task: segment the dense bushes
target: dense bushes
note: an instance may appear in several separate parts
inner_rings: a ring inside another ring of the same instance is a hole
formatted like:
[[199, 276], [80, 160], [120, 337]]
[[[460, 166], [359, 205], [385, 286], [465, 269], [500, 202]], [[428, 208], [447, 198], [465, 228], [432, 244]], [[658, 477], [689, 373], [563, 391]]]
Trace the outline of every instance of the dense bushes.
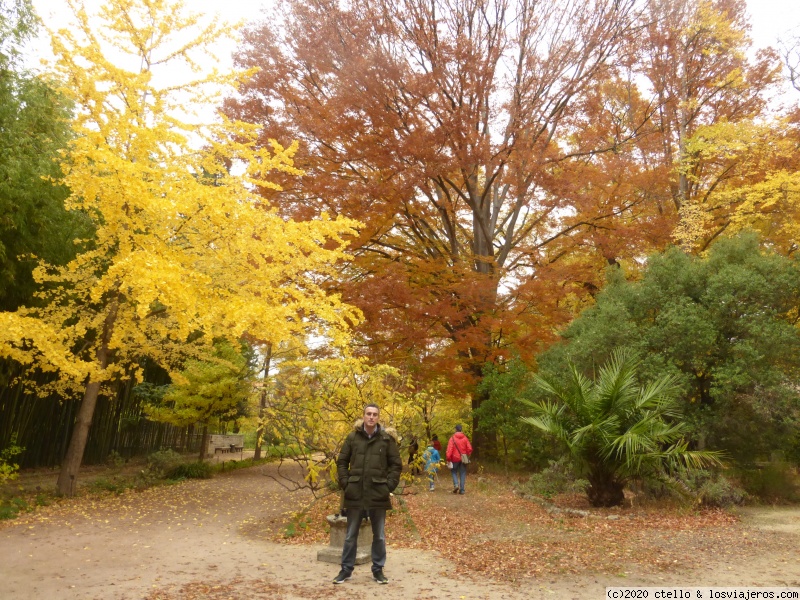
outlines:
[[186, 463], [180, 465], [170, 470], [167, 474], [167, 479], [208, 479], [212, 477], [215, 470], [213, 465], [207, 462], [197, 461], [196, 462]]
[[[575, 366], [578, 376], [592, 382], [601, 366], [617, 350], [638, 358], [637, 376], [643, 387], [668, 376], [675, 384], [682, 417], [670, 417], [666, 422], [682, 425], [688, 450], [721, 450], [727, 458], [727, 477], [705, 470], [688, 477], [671, 468], [666, 474], [673, 482], [650, 477], [648, 493], [662, 496], [684, 493], [703, 505], [739, 504], [745, 496], [788, 499], [798, 497], [790, 467], [800, 462], [800, 330], [797, 325], [800, 296], [800, 263], [762, 248], [755, 236], [747, 235], [716, 242], [705, 257], [690, 256], [676, 249], [650, 257], [640, 279], [627, 280], [619, 267], [610, 270], [608, 286], [596, 297], [596, 304], [581, 313], [562, 334], [562, 341], [536, 357], [535, 368], [515, 359], [488, 370], [484, 382], [487, 399], [480, 410], [479, 423], [495, 430], [500, 441], [509, 441], [509, 457], [535, 467], [561, 455], [543, 442], [541, 432], [524, 432], [519, 419], [527, 414], [517, 399], [540, 404], [555, 396], [531, 384], [537, 375], [552, 383], [553, 390], [567, 390], [576, 379], [570, 365]], [[776, 453], [787, 458], [788, 464], [763, 466]], [[595, 427], [591, 419], [583, 425]]]
[[747, 235], [715, 242], [707, 257], [694, 257], [674, 249], [650, 258], [640, 281], [627, 280], [619, 269], [610, 270], [608, 286], [599, 294], [595, 305], [582, 313], [563, 333], [563, 341], [538, 357], [539, 369], [549, 377], [567, 378], [570, 362], [588, 377], [618, 348], [625, 348], [641, 358], [639, 373], [645, 383], [671, 374], [679, 384], [685, 417], [695, 447], [720, 449], [739, 463], [766, 460], [777, 450], [788, 456], [797, 455], [800, 420], [800, 333], [797, 327], [797, 307], [800, 303], [800, 264], [796, 261], [762, 249], [754, 236]]
[[572, 467], [567, 458], [563, 457], [556, 461], [549, 461], [548, 467], [532, 475], [527, 482], [515, 486], [517, 490], [525, 494], [530, 494], [549, 499], [560, 494], [585, 493], [589, 484], [588, 480], [575, 478]]

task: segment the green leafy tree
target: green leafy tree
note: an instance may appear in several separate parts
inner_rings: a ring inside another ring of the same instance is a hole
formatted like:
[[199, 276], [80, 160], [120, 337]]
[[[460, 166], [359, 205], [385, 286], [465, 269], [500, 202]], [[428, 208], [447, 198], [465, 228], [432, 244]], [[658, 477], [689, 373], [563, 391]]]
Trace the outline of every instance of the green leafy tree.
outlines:
[[542, 371], [555, 375], [571, 361], [584, 375], [592, 372], [598, 363], [606, 360], [617, 346], [626, 348], [642, 358], [639, 373], [649, 382], [666, 373], [675, 376], [685, 403], [684, 408], [697, 446], [723, 449], [739, 460], [749, 460], [774, 450], [788, 450], [800, 416], [797, 388], [800, 377], [800, 333], [796, 327], [800, 302], [800, 269], [797, 262], [761, 248], [756, 236], [747, 234], [734, 238], [717, 240], [706, 257], [693, 257], [675, 248], [651, 257], [640, 281], [627, 281], [619, 270], [610, 271], [608, 287], [598, 296], [596, 305], [583, 312], [562, 335], [566, 343], [557, 345], [538, 357]]
[[165, 389], [163, 396], [153, 398], [144, 406], [145, 414], [152, 420], [183, 426], [198, 424], [202, 427], [203, 435], [201, 443], [200, 458], [204, 457], [210, 427], [245, 415], [247, 402], [252, 390], [252, 371], [246, 352], [222, 341], [215, 344], [213, 354], [206, 360], [189, 360], [180, 374], [174, 377], [174, 383]]
[[494, 435], [497, 441], [498, 455], [506, 469], [515, 464], [541, 467], [547, 464], [546, 459], [552, 456], [553, 450], [549, 445], [545, 436], [538, 437], [530, 435], [530, 429], [521, 420], [525, 413], [524, 407], [518, 400], [523, 397], [531, 400], [529, 392], [533, 375], [530, 369], [522, 360], [516, 358], [505, 363], [488, 367], [480, 386], [487, 398], [476, 411], [478, 419], [479, 427], [485, 431]]
[[18, 61], [20, 54], [20, 48], [35, 30], [38, 25], [38, 20], [30, 0], [0, 0], [0, 63], [5, 67]]
[[77, 249], [72, 239], [91, 237], [91, 226], [86, 215], [79, 211], [68, 212], [63, 205], [68, 193], [67, 188], [59, 183], [62, 176], [57, 160], [70, 138], [70, 104], [43, 79], [23, 70], [19, 63], [20, 48], [36, 31], [38, 24], [29, 0], [16, 0], [11, 2], [0, 1], [0, 310], [14, 310], [31, 299], [36, 286], [32, 275], [37, 256], [51, 264], [62, 265], [74, 257]]
[[0, 484], [6, 483], [7, 481], [16, 479], [18, 476], [19, 464], [13, 462], [15, 457], [24, 452], [24, 448], [16, 445], [16, 435], [12, 435], [9, 445], [0, 452]]
[[615, 351], [608, 363], [602, 367], [594, 381], [584, 377], [575, 366], [570, 365], [570, 378], [565, 386], [556, 380], [536, 376], [535, 383], [555, 401], [536, 402], [521, 399], [522, 403], [533, 410], [533, 416], [524, 417], [523, 421], [555, 437], [566, 447], [580, 475], [585, 475], [589, 482], [586, 495], [593, 506], [616, 506], [623, 502], [625, 484], [632, 479], [648, 475], [652, 476], [680, 469], [692, 470], [720, 463], [719, 452], [689, 450], [685, 436], [688, 427], [681, 421], [682, 412], [678, 400], [679, 389], [675, 376], [664, 376], [645, 386], [639, 386], [637, 379], [638, 362], [623, 351]]

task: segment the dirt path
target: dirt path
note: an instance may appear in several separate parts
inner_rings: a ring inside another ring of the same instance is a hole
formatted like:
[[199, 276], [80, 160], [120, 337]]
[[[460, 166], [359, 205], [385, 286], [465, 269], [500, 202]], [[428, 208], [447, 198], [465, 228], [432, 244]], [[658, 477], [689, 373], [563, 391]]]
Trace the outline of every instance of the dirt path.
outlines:
[[[58, 504], [0, 526], [0, 597], [12, 599], [155, 599], [228, 598], [256, 599], [371, 598], [377, 590], [367, 566], [358, 567], [352, 580], [339, 587], [329, 583], [339, 567], [316, 561], [317, 546], [296, 546], [270, 542], [289, 512], [309, 500], [302, 492], [288, 492], [268, 476], [276, 470], [275, 464], [218, 475], [213, 480], [197, 481], [135, 493]], [[741, 525], [742, 552], [710, 543], [707, 552], [700, 556], [677, 555], [677, 571], [648, 573], [632, 569], [618, 575], [564, 575], [544, 576], [511, 585], [491, 580], [468, 581], [454, 573], [450, 564], [435, 552], [390, 547], [387, 569], [392, 584], [380, 589], [382, 599], [445, 599], [600, 598], [606, 585], [800, 586], [800, 508], [743, 510]], [[747, 537], [769, 537], [773, 551], [761, 554], [747, 551]]]

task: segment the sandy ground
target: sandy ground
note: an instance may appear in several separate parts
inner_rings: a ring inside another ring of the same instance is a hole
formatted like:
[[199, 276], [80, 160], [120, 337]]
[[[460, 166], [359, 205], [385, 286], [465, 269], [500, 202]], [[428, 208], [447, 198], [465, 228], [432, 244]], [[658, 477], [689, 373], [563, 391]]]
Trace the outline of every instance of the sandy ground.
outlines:
[[270, 477], [277, 468], [273, 464], [223, 474], [211, 479], [115, 496], [54, 505], [0, 526], [0, 599], [142, 599], [155, 600], [203, 598], [282, 599], [288, 600], [316, 598], [367, 599], [376, 595], [388, 599], [579, 599], [604, 597], [605, 586], [800, 586], [800, 508], [761, 508], [742, 511], [742, 537], [760, 530], [779, 538], [787, 552], [723, 560], [713, 556], [675, 556], [682, 566], [676, 573], [644, 573], [633, 570], [617, 575], [550, 576], [511, 585], [495, 581], [473, 581], [454, 576], [447, 562], [436, 553], [390, 547], [386, 570], [391, 585], [379, 587], [371, 578], [369, 565], [358, 566], [352, 579], [339, 587], [330, 583], [339, 566], [316, 561], [317, 547], [272, 543], [271, 536], [286, 520], [287, 514], [308, 500], [303, 492], [289, 492]]

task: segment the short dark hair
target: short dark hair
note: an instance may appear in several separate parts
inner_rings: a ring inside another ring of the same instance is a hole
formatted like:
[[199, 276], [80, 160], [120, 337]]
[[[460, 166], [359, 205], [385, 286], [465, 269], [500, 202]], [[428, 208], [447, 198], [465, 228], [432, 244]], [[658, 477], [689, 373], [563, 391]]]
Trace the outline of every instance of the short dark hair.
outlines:
[[365, 414], [367, 409], [371, 407], [374, 408], [380, 413], [380, 407], [377, 405], [373, 403], [370, 403], [365, 406], [362, 414]]
[[461, 424], [457, 424], [455, 427], [455, 431], [457, 432], [461, 432], [462, 430], [462, 426]]

